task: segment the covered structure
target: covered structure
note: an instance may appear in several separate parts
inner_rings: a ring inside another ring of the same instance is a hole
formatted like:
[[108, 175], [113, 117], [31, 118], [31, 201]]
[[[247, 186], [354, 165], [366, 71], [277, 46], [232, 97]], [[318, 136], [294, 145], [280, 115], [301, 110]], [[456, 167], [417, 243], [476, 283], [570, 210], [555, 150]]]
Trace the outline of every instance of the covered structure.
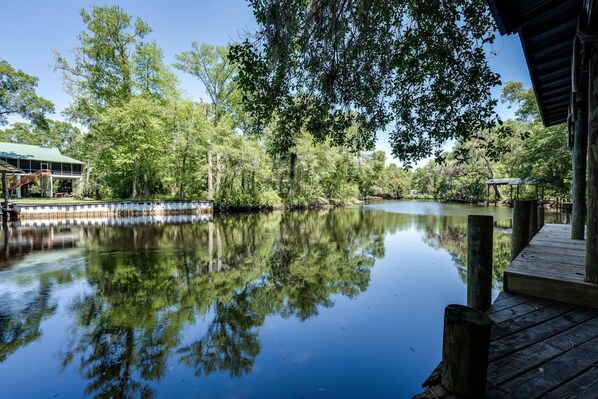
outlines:
[[29, 184], [36, 180], [40, 180], [40, 195], [50, 197], [54, 196], [55, 179], [60, 179], [66, 181], [65, 186], [72, 191], [73, 183], [79, 182], [82, 178], [82, 170], [83, 162], [61, 154], [59, 148], [50, 148], [32, 145], [8, 143], [0, 142], [0, 161], [12, 167], [17, 171], [13, 173], [14, 178], [8, 185], [8, 189], [14, 191], [15, 196], [19, 198], [30, 193]]
[[7, 175], [14, 175], [22, 173], [21, 170], [2, 160], [0, 160], [0, 169], [2, 189], [3, 196], [4, 202], [4, 208], [7, 208], [8, 204], [8, 188]]
[[[487, 188], [487, 197], [486, 204], [488, 207], [490, 200], [490, 188], [493, 187], [497, 188], [499, 186], [508, 185], [510, 188], [510, 200], [509, 205], [512, 206], [513, 202], [513, 188], [515, 185], [516, 189], [515, 198], [518, 199], [520, 193], [519, 186], [524, 185], [534, 186], [535, 190], [536, 198], [538, 198], [539, 190], [537, 189], [542, 188], [540, 193], [542, 200], [544, 196], [544, 186], [535, 181], [536, 180], [517, 178], [497, 178], [487, 180], [486, 184]], [[498, 196], [495, 191], [494, 203], [496, 207], [498, 200]]]
[[[587, 213], [586, 280], [598, 284], [598, 0], [487, 0], [501, 34], [519, 34], [543, 122], [547, 126], [568, 122], [569, 130], [569, 145], [573, 153], [573, 187], [572, 192], [573, 208], [571, 238], [583, 240]], [[586, 183], [586, 169], [589, 177]]]

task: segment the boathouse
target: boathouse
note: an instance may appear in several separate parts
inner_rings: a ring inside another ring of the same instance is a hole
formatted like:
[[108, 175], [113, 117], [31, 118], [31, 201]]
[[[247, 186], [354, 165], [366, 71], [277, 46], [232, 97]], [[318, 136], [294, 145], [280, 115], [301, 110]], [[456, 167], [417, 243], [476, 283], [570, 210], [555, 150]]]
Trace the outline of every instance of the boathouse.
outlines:
[[54, 147], [50, 148], [32, 145], [0, 142], [0, 160], [5, 162], [15, 168], [12, 180], [8, 182], [8, 190], [17, 198], [28, 196], [38, 196], [47, 197], [60, 196], [71, 193], [76, 185], [82, 178], [82, 170], [83, 162], [61, 154], [60, 150]]

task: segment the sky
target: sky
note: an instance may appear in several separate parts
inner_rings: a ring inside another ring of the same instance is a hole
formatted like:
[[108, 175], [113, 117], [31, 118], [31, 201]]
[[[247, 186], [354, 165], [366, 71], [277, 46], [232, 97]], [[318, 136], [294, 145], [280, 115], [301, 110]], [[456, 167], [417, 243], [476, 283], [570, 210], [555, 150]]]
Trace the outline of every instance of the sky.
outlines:
[[[140, 17], [154, 29], [148, 38], [156, 40], [163, 50], [166, 63], [174, 64], [174, 55], [190, 49], [192, 40], [217, 45], [225, 45], [242, 37], [246, 32], [255, 30], [256, 24], [247, 0], [128, 0], [95, 2], [76, 0], [0, 0], [2, 15], [0, 19], [0, 58], [5, 59], [14, 67], [39, 78], [38, 94], [52, 101], [58, 114], [49, 116], [55, 119], [63, 119], [59, 113], [68, 105], [69, 97], [63, 90], [59, 74], [51, 69], [55, 50], [68, 58], [69, 51], [78, 44], [77, 36], [85, 27], [79, 14], [81, 8], [89, 9], [92, 4], [117, 4], [134, 17]], [[499, 37], [495, 43], [496, 57], [490, 60], [492, 69], [500, 74], [503, 82], [512, 81], [522, 81], [527, 88], [531, 83], [518, 36]], [[175, 70], [179, 75], [181, 86], [191, 98], [207, 100], [202, 85], [192, 77]], [[387, 133], [378, 133], [377, 148], [386, 152], [388, 162], [392, 161]], [[498, 111], [504, 120], [514, 113], [503, 104], [499, 104]], [[492, 93], [498, 98], [501, 90], [498, 86]]]

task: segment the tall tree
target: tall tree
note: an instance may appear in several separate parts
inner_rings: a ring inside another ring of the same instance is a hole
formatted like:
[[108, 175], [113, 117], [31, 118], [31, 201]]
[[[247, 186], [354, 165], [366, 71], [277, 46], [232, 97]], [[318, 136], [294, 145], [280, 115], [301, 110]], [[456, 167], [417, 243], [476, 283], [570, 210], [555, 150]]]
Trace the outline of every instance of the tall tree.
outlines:
[[134, 70], [132, 54], [140, 42], [152, 29], [138, 17], [133, 23], [131, 16], [118, 6], [92, 6], [89, 12], [83, 9], [79, 12], [87, 29], [79, 34], [80, 45], [73, 50], [73, 62], [56, 52], [54, 68], [61, 71], [66, 90], [72, 95], [73, 101], [67, 112], [73, 117], [88, 124], [94, 120], [98, 113], [107, 107], [116, 103], [126, 101], [132, 96], [134, 88]]
[[38, 78], [27, 74], [21, 70], [14, 69], [7, 61], [0, 59], [0, 126], [8, 123], [8, 115], [18, 115], [28, 120], [32, 123], [39, 126], [46, 126], [45, 114], [54, 112], [54, 105], [49, 101], [37, 95], [35, 91], [38, 83]]
[[[213, 119], [215, 126], [221, 120], [222, 116], [231, 111], [236, 85], [233, 80], [236, 70], [236, 65], [228, 60], [228, 48], [192, 41], [192, 50], [186, 51], [176, 55], [177, 62], [175, 68], [190, 74], [201, 81], [212, 103]], [[208, 136], [208, 197], [214, 198], [214, 185], [212, 171], [212, 138]], [[222, 169], [221, 162], [221, 152], [216, 152], [216, 188], [215, 193], [219, 194]]]
[[236, 89], [236, 85], [233, 79], [236, 72], [236, 65], [228, 59], [228, 47], [210, 45], [205, 43], [200, 43], [193, 41], [191, 45], [192, 49], [178, 54], [174, 57], [178, 60], [174, 67], [195, 77], [201, 81], [211, 101], [213, 109], [214, 116], [217, 121], [226, 113], [230, 112], [232, 108], [232, 96]]

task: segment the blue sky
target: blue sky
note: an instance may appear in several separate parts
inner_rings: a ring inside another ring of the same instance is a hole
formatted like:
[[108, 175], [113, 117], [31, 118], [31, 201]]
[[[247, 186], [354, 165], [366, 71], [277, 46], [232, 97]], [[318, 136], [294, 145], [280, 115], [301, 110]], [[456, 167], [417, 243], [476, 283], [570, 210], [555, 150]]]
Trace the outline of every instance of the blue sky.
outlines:
[[[0, 56], [15, 67], [39, 78], [38, 93], [54, 102], [58, 114], [69, 103], [69, 98], [63, 90], [59, 75], [51, 70], [54, 49], [67, 57], [70, 49], [78, 44], [77, 36], [84, 28], [79, 12], [81, 8], [89, 8], [91, 4], [118, 4], [130, 15], [141, 18], [153, 28], [151, 36], [162, 47], [167, 63], [174, 63], [174, 55], [190, 48], [191, 41], [222, 45], [239, 38], [244, 32], [255, 28], [254, 18], [246, 0], [129, 0], [96, 2], [69, 0], [4, 0], [2, 6], [2, 22], [0, 26]], [[492, 68], [502, 76], [503, 83], [510, 80], [523, 81], [527, 87], [531, 84], [518, 36], [499, 37], [495, 44], [497, 56], [491, 60]], [[202, 85], [193, 78], [181, 73], [179, 76], [184, 90], [195, 99], [204, 98]], [[382, 133], [378, 135], [377, 147], [386, 151], [390, 159], [390, 151], [387, 134]], [[498, 111], [505, 118], [512, 116], [512, 112], [500, 103]], [[501, 89], [496, 87], [494, 93], [498, 98]], [[54, 115], [57, 120], [61, 115]]]

